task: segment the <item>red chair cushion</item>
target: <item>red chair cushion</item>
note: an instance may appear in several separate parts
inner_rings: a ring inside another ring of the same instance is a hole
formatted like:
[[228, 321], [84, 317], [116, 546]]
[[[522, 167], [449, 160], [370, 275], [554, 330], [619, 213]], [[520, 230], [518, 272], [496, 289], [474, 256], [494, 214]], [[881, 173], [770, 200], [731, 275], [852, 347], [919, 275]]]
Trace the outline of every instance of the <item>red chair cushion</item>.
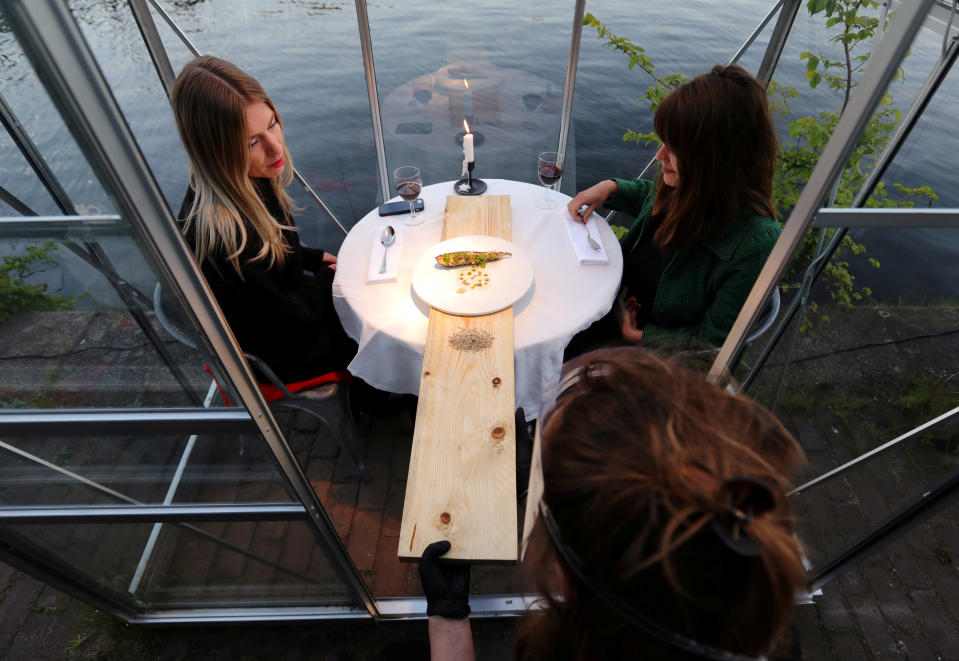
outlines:
[[[347, 370], [340, 370], [321, 375], [308, 380], [288, 384], [284, 384], [290, 392], [295, 393], [317, 387], [325, 383], [336, 382], [348, 383], [352, 381], [353, 377]], [[273, 385], [266, 383], [260, 383], [259, 386], [267, 402], [272, 402], [280, 399], [284, 397], [283, 392]]]

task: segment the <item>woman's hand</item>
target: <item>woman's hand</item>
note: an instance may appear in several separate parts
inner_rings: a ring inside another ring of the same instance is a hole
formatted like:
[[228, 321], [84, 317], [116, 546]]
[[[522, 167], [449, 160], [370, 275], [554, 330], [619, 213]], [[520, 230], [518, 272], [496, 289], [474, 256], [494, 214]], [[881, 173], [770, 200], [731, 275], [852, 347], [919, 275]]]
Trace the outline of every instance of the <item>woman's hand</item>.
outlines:
[[[590, 188], [580, 192], [568, 203], [567, 207], [571, 216], [576, 220], [585, 223], [592, 212], [596, 207], [600, 206], [613, 194], [618, 190], [618, 186], [615, 181], [609, 180], [605, 180], [598, 183]], [[580, 210], [582, 206], [588, 207], [581, 214]]]
[[641, 306], [635, 296], [628, 296], [628, 290], [625, 286], [617, 297], [615, 305], [615, 313], [620, 329], [621, 334], [624, 340], [632, 344], [639, 344], [643, 335], [643, 329], [638, 328], [636, 319]]
[[336, 271], [337, 258], [336, 256], [326, 252], [325, 251], [322, 258], [322, 262], [328, 266], [332, 270]]

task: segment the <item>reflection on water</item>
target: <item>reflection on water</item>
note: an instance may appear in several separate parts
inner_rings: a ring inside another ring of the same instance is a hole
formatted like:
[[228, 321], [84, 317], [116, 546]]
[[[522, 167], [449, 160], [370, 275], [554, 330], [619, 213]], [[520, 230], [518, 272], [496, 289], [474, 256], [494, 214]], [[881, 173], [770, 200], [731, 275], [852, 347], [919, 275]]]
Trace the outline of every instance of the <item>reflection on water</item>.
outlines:
[[[477, 176], [535, 182], [535, 154], [556, 147], [573, 3], [544, 7], [518, 7], [507, 0], [493, 0], [477, 5], [443, 5], [414, 1], [369, 7], [389, 169], [408, 162], [423, 169], [426, 184], [457, 178], [462, 167], [461, 120], [471, 116], [484, 143], [476, 145]], [[295, 0], [265, 4], [255, 0], [206, 0], [163, 3], [200, 49], [233, 60], [263, 82], [284, 116], [286, 136], [298, 169], [348, 227], [378, 202], [377, 167], [354, 7], [350, 3]], [[586, 29], [583, 34], [564, 192], [571, 193], [605, 177], [635, 175], [651, 157], [654, 150], [620, 140], [627, 127], [643, 133], [652, 129], [648, 105], [638, 102], [650, 80]], [[164, 95], [126, 3], [121, 1], [71, 0], [72, 8], [171, 207], [176, 210], [187, 183], [187, 163]], [[591, 10], [621, 34], [644, 46], [661, 73], [680, 71], [692, 75], [728, 58], [767, 10], [772, 0], [700, 1], [644, 4], [641, 12], [629, 0], [613, 0]], [[0, 83], [3, 93], [75, 203], [107, 212], [114, 207], [93, 177], [4, 23], [0, 20]], [[878, 296], [959, 296], [959, 266], [951, 233], [900, 231], [894, 235], [866, 232], [861, 238], [884, 265], [878, 270], [851, 265]], [[956, 137], [949, 128], [956, 95], [954, 74], [944, 86], [886, 178], [909, 186], [932, 184], [941, 198], [937, 206], [959, 206], [949, 167]], [[795, 106], [805, 115], [836, 104], [828, 89], [808, 90], [799, 52], [821, 50], [827, 39], [821, 23], [801, 11], [777, 72], [778, 80], [796, 85], [804, 95]], [[0, 176], [4, 187], [41, 214], [58, 212], [7, 136], [0, 131]], [[907, 83], [895, 92], [905, 108], [937, 56], [942, 38], [928, 31], [913, 47], [905, 68]], [[305, 243], [335, 251], [343, 236], [303, 193], [293, 190], [304, 210], [297, 219]], [[170, 30], [157, 20], [175, 70], [191, 57]], [[122, 264], [123, 276], [135, 282], [149, 279], [133, 258]], [[756, 70], [767, 38], [762, 36], [744, 58], [746, 67]], [[938, 270], [935, 278], [914, 277], [910, 272], [920, 262]], [[0, 201], [0, 214], [16, 213]], [[903, 243], [910, 250], [908, 261], [901, 256]]]

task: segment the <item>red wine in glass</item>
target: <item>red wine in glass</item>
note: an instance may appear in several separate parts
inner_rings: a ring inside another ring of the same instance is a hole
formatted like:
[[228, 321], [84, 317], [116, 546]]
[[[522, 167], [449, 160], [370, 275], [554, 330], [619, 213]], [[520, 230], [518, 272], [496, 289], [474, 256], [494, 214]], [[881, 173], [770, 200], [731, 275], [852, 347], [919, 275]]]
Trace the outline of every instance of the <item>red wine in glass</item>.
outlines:
[[537, 172], [542, 185], [548, 187], [554, 185], [560, 178], [562, 174], [562, 170], [560, 167], [552, 165], [542, 165]]
[[537, 174], [541, 183], [545, 188], [545, 194], [543, 198], [536, 203], [538, 207], [544, 209], [552, 209], [556, 207], [556, 203], [550, 198], [549, 193], [552, 186], [558, 182], [562, 174], [562, 166], [559, 160], [557, 152], [544, 152], [539, 155], [537, 165]]
[[413, 202], [417, 199], [421, 192], [422, 188], [422, 179], [421, 174], [418, 168], [411, 166], [404, 166], [394, 170], [394, 182], [397, 192], [402, 199], [410, 203], [410, 216], [403, 222], [407, 225], [415, 226], [423, 222], [423, 218], [416, 213]]
[[397, 192], [401, 198], [407, 201], [412, 201], [418, 198], [421, 191], [421, 184], [414, 182], [402, 182], [397, 187]]

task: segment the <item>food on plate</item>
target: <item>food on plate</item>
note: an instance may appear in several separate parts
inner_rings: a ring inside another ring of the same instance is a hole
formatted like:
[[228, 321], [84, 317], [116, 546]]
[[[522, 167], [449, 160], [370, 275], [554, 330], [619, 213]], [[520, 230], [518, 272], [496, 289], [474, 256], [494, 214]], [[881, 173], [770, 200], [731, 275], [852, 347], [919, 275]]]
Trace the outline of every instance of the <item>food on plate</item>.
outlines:
[[466, 288], [472, 289], [481, 288], [488, 286], [490, 282], [490, 276], [486, 269], [484, 264], [480, 266], [473, 266], [458, 273], [458, 279], [460, 284], [464, 286], [457, 289], [457, 293], [464, 293]]
[[487, 262], [499, 260], [512, 254], [510, 252], [482, 251], [459, 251], [455, 252], [444, 253], [435, 257], [436, 262], [442, 266], [450, 267], [471, 265], [474, 266], [484, 266]]

